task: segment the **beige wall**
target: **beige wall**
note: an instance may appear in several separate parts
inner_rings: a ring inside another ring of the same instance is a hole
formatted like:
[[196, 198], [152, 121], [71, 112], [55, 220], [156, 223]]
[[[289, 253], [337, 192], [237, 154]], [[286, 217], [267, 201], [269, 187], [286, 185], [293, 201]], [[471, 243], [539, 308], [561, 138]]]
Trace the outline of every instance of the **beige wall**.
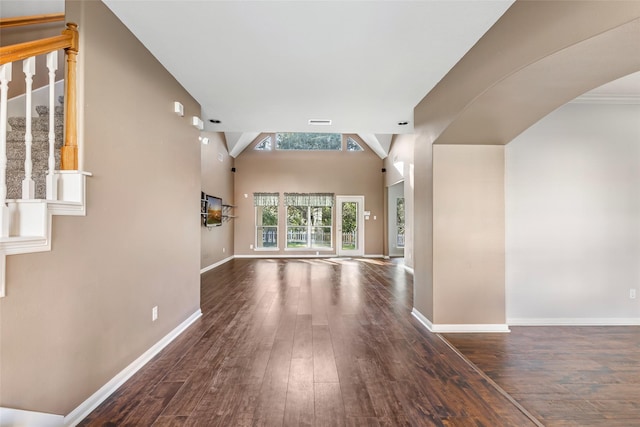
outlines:
[[505, 257], [504, 146], [435, 145], [433, 147], [433, 289], [434, 303], [433, 324], [505, 324]]
[[[199, 308], [199, 234], [200, 150], [197, 130], [189, 124], [188, 116], [199, 115], [200, 107], [176, 81], [112, 14], [100, 1], [67, 2], [67, 17], [79, 23], [83, 40], [84, 84], [84, 161], [86, 169], [94, 174], [88, 181], [87, 217], [54, 217], [53, 222], [52, 252], [11, 256], [7, 260], [7, 296], [0, 300], [1, 379], [0, 406], [66, 415]], [[179, 117], [172, 112], [173, 101], [184, 103], [186, 117]], [[160, 319], [151, 323], [151, 309], [158, 305]]]
[[[287, 255], [292, 256], [310, 254], [315, 255], [316, 251], [284, 250], [285, 217], [284, 209], [280, 208], [279, 229], [279, 251], [253, 251], [249, 245], [255, 245], [255, 209], [253, 205], [253, 192], [278, 192], [282, 195], [286, 192], [329, 192], [338, 195], [365, 195], [365, 210], [371, 211], [371, 219], [365, 222], [365, 255], [383, 255], [383, 231], [385, 218], [384, 203], [384, 180], [382, 171], [383, 161], [360, 140], [365, 152], [333, 152], [323, 151], [313, 152], [291, 151], [257, 151], [253, 149], [254, 144], [250, 145], [235, 161], [235, 198], [238, 217], [235, 221], [235, 254], [264, 256], [277, 255]], [[334, 251], [321, 252], [322, 255], [335, 254], [335, 226], [334, 229]]]
[[[234, 177], [231, 169], [234, 165], [234, 159], [228, 155], [224, 134], [204, 132], [201, 136], [209, 139], [209, 144], [201, 144], [201, 188], [205, 193], [222, 198], [224, 204], [234, 205]], [[230, 220], [219, 227], [201, 227], [201, 248], [200, 267], [205, 268], [215, 264], [233, 255], [234, 251], [233, 233], [234, 227], [234, 220]]]
[[432, 274], [433, 268], [433, 207], [432, 146], [428, 134], [418, 133], [415, 138], [414, 147], [414, 170], [413, 174], [414, 184], [414, 199], [413, 212], [414, 230], [413, 234], [414, 262], [414, 308], [427, 318], [433, 320], [433, 308], [434, 302]]

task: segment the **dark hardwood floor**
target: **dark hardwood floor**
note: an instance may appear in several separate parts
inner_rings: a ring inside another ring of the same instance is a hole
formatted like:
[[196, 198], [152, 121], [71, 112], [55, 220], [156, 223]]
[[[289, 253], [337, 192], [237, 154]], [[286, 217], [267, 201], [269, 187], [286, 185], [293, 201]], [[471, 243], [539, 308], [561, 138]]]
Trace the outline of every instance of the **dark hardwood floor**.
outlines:
[[412, 276], [392, 261], [374, 260], [257, 260], [235, 259], [203, 275], [201, 305], [204, 315], [152, 360], [82, 422], [83, 426], [313, 426], [527, 426], [535, 424], [438, 336], [427, 332], [410, 315], [412, 304]]
[[604, 327], [555, 327], [511, 327], [511, 334], [446, 334], [445, 338], [503, 389], [514, 398], [546, 426], [580, 426], [625, 427], [640, 426], [640, 326]]

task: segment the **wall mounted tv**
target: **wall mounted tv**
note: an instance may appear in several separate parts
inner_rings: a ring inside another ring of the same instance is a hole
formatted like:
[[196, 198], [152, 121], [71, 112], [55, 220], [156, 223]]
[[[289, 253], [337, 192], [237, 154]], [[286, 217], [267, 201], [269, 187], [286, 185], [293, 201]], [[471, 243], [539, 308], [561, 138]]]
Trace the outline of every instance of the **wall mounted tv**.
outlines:
[[205, 220], [205, 225], [208, 227], [222, 226], [222, 199], [211, 195], [206, 195], [206, 202], [207, 210]]

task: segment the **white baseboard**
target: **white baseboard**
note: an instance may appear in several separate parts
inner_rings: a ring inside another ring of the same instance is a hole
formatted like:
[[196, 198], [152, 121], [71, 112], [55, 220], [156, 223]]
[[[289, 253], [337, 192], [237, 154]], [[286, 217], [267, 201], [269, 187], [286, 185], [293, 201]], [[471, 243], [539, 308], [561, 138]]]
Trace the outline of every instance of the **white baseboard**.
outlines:
[[640, 326], [640, 318], [508, 318], [507, 321], [509, 325], [514, 326]]
[[431, 332], [436, 333], [506, 333], [510, 332], [509, 328], [507, 324], [434, 324], [417, 310], [414, 307], [411, 314], [424, 326]]
[[235, 254], [235, 258], [244, 259], [289, 259], [312, 258], [336, 258], [336, 254], [324, 254], [318, 255], [308, 254], [290, 255], [272, 254], [266, 253], [264, 254], [236, 255]]
[[20, 410], [0, 407], [0, 427], [26, 427], [30, 426], [47, 427], [64, 427], [64, 416], [37, 412]]
[[508, 324], [435, 324], [433, 327], [433, 332], [440, 333], [509, 333], [510, 331]]
[[234, 257], [233, 255], [220, 261], [209, 266], [205, 267], [200, 270], [200, 274], [202, 274], [219, 266], [234, 259]]
[[[178, 336], [203, 314], [199, 308], [197, 311], [170, 332], [153, 346], [114, 377], [107, 383], [65, 417], [64, 418], [64, 427], [75, 426], [79, 423], [97, 407], [103, 402], [124, 383]], [[40, 425], [38, 424], [28, 424], [31, 425]]]
[[[313, 254], [288, 254], [284, 255], [280, 254], [271, 254], [267, 252], [263, 254], [236, 255], [233, 257], [241, 259], [262, 259], [266, 258], [279, 259], [314, 258], [341, 258], [337, 255], [332, 253], [330, 254], [321, 254], [317, 255]], [[384, 255], [363, 255], [362, 258], [377, 258], [382, 259]], [[358, 258], [358, 256], [349, 256], [349, 258]]]
[[433, 332], [433, 325], [431, 321], [427, 318], [418, 310], [414, 307], [411, 313], [425, 328], [431, 332]]

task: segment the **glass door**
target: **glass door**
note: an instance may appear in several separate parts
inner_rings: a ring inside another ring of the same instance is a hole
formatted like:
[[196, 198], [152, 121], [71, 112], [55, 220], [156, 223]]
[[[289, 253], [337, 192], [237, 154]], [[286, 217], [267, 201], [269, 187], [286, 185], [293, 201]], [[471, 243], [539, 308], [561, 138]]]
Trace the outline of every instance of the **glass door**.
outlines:
[[337, 254], [340, 256], [364, 256], [364, 214], [363, 210], [364, 204], [364, 196], [336, 196], [337, 208]]

